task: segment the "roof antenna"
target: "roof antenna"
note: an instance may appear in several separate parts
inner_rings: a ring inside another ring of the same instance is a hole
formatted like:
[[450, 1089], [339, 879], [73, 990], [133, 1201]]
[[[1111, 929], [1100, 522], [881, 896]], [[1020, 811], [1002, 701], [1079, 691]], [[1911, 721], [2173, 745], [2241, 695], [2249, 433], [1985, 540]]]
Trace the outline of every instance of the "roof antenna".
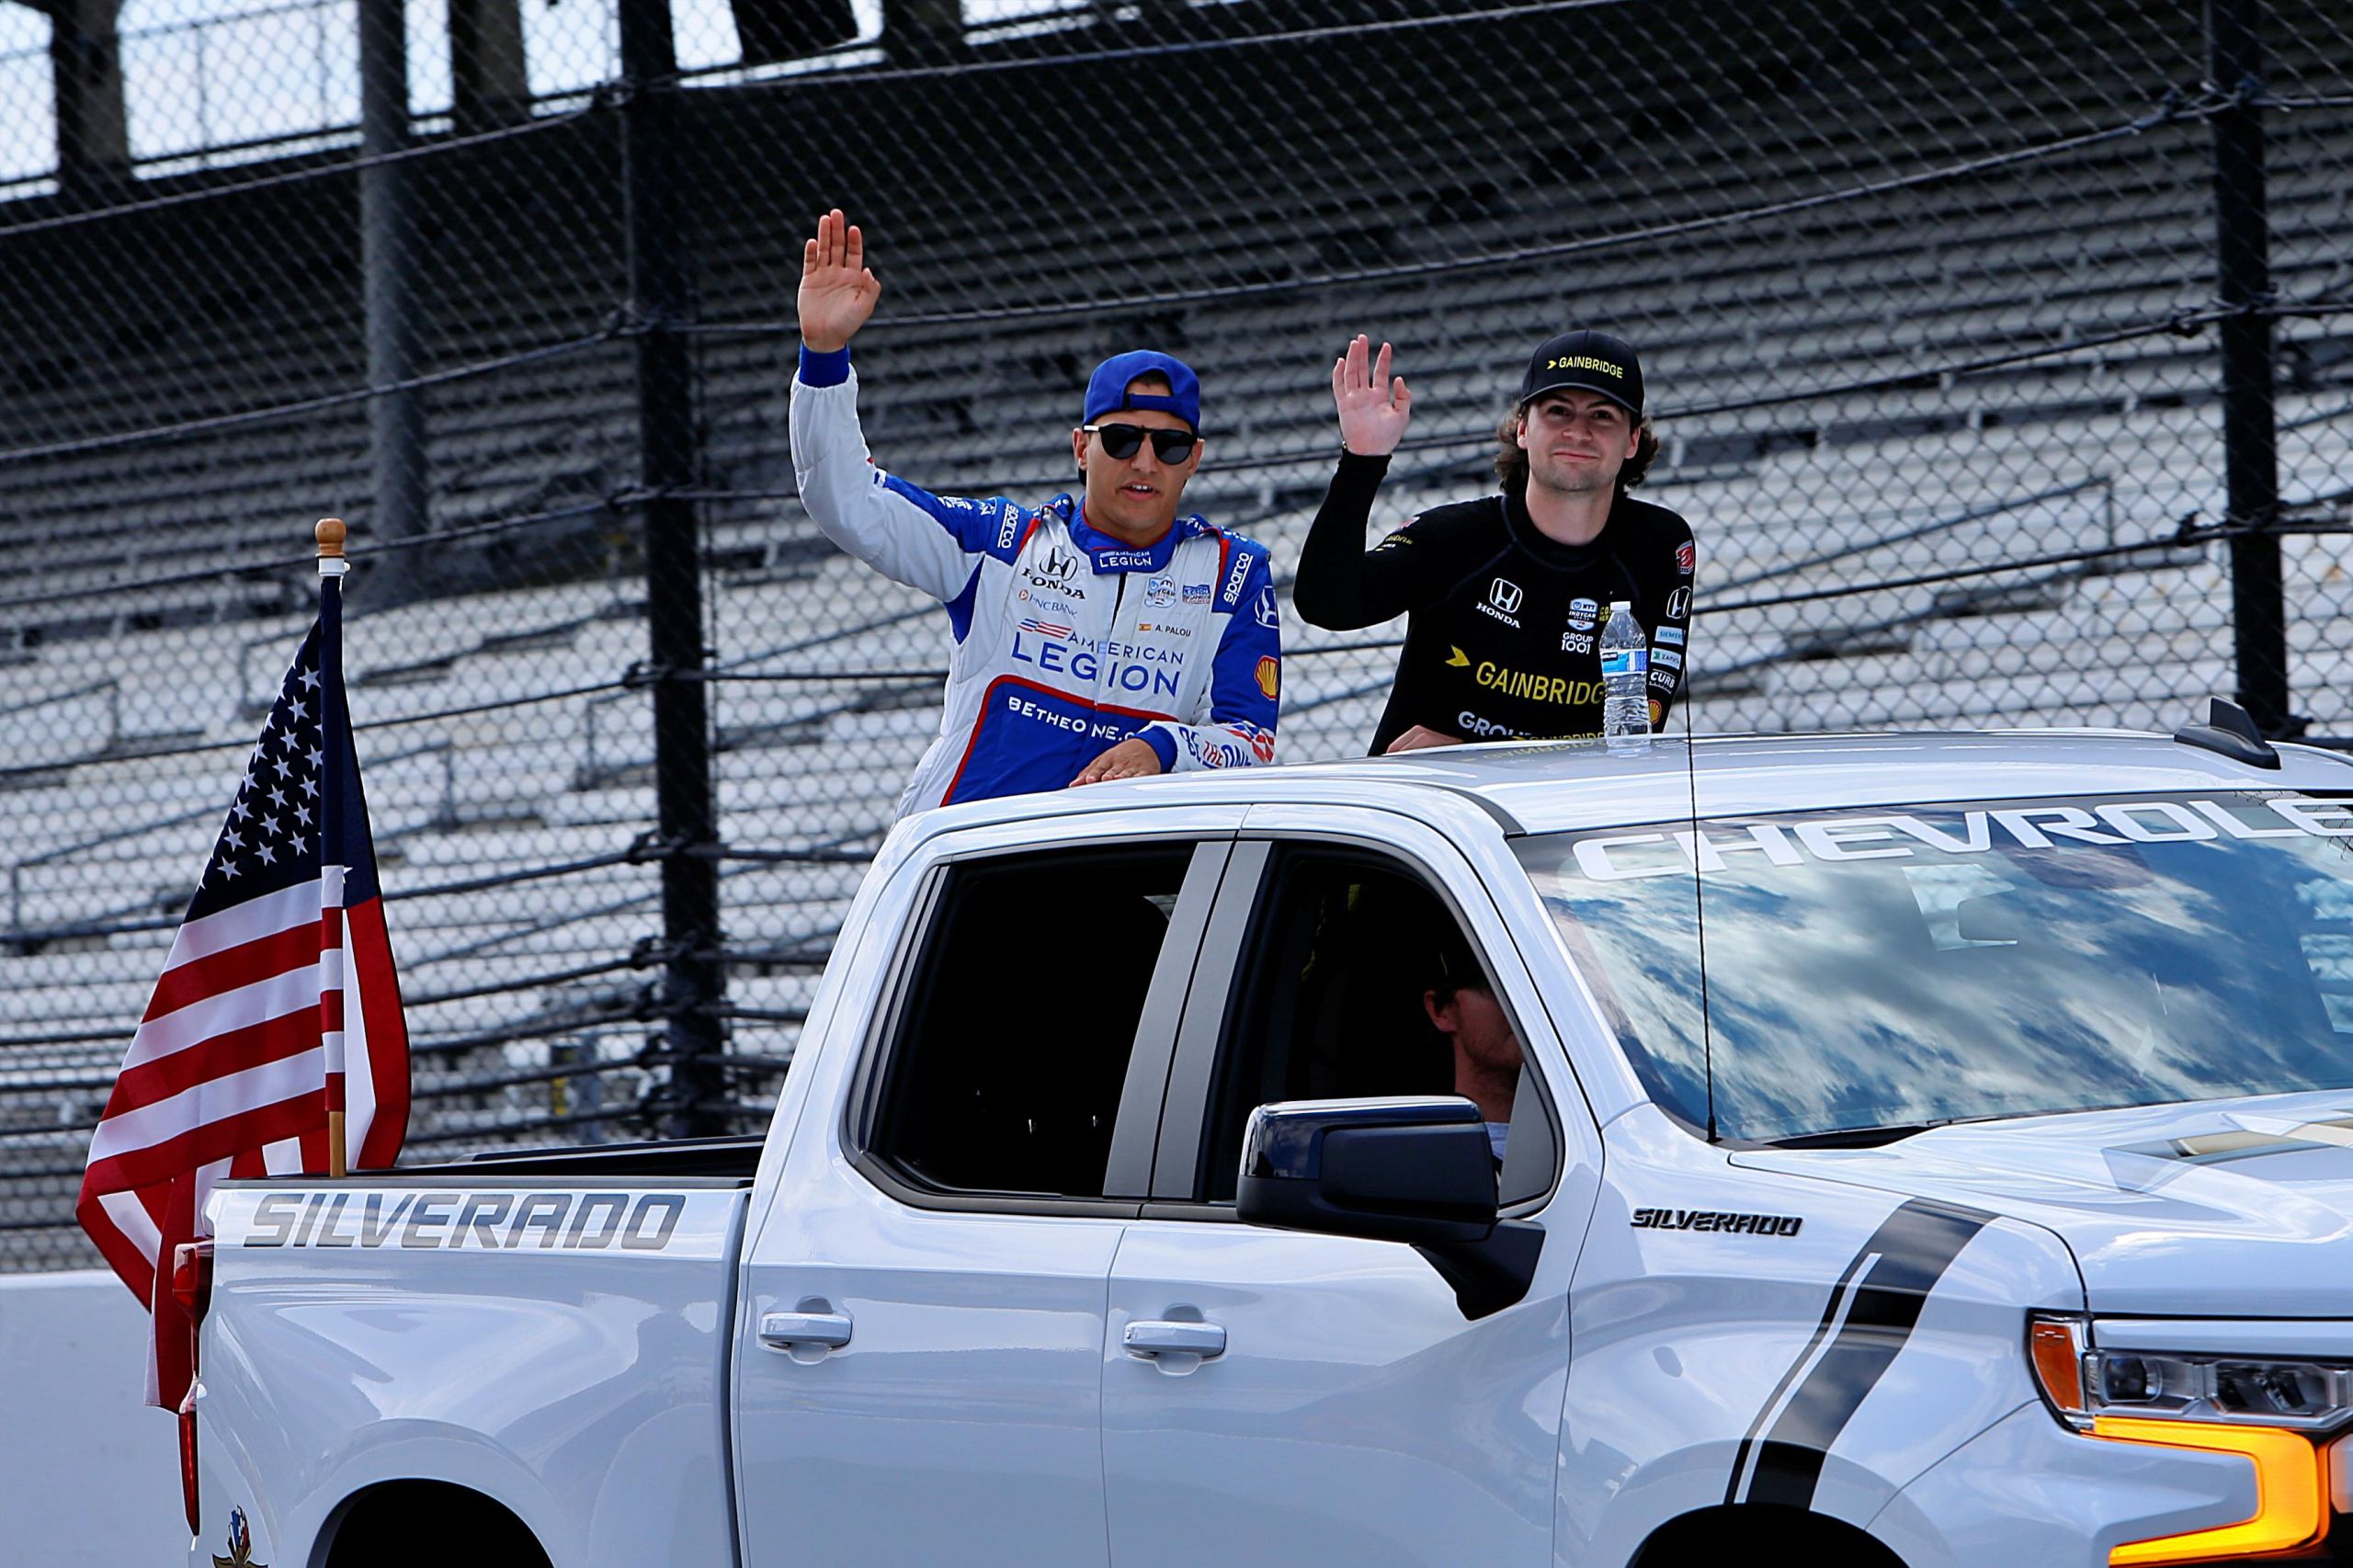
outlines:
[[2282, 765], [2279, 757], [2245, 707], [2217, 695], [2207, 699], [2207, 715], [2203, 722], [2194, 722], [2175, 730], [2173, 737], [2177, 743], [2206, 749], [2255, 767], [2277, 769]]
[[1715, 1105], [1715, 1088], [1712, 1066], [1712, 1039], [1711, 1008], [1706, 965], [1703, 881], [1700, 869], [1700, 824], [1697, 809], [1695, 749], [1693, 744], [1691, 688], [1693, 673], [1688, 663], [1689, 650], [1687, 646], [1685, 679], [1685, 729], [1688, 797], [1689, 805], [1692, 869], [1703, 1045], [1703, 1068], [1706, 1096], [1706, 1137], [1711, 1145], [1719, 1142]]

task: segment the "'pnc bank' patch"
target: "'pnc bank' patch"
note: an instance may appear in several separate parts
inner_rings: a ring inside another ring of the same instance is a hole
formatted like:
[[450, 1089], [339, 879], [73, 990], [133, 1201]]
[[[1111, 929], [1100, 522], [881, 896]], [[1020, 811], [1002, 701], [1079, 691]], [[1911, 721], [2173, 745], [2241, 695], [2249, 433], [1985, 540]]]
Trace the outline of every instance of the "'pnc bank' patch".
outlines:
[[238, 1223], [223, 1224], [223, 1239], [244, 1249], [282, 1247], [504, 1251], [519, 1249], [662, 1254], [679, 1241], [697, 1252], [709, 1226], [687, 1224], [690, 1195], [676, 1192], [577, 1191], [311, 1190], [260, 1193]]

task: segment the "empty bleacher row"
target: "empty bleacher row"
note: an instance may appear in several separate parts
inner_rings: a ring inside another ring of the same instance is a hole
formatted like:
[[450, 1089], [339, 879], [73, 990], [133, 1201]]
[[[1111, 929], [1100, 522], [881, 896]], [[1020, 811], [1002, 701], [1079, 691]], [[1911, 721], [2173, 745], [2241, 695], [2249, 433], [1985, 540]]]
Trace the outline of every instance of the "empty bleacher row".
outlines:
[[[1228, 221], [1170, 223], [1156, 193], [1117, 189], [1089, 215], [1108, 241], [992, 243], [983, 267], [966, 259], [980, 199], [1016, 200], [1053, 187], [1057, 120], [996, 147], [989, 180], [933, 193], [941, 176], [847, 143], [827, 107], [853, 107], [863, 135], [903, 118], [931, 83], [835, 81], [710, 97], [691, 238], [705, 321], [785, 320], [794, 240], [825, 189], [865, 187], [893, 302], [869, 344], [877, 443], [950, 448], [932, 478], [959, 486], [1005, 476], [1013, 442], [973, 437], [1063, 423], [1073, 377], [1133, 321], [961, 323], [893, 331], [891, 315], [1221, 285], [1234, 292], [1198, 308], [1145, 308], [1241, 400], [1229, 426], [1257, 457], [1302, 454], [1325, 438], [1315, 391], [1336, 314], [1394, 335], [1423, 368], [1428, 435], [1473, 436], [1533, 328], [1593, 293], [1650, 346], [1667, 409], [1823, 388], [2137, 326], [2209, 303], [2205, 129], [2193, 120], [1964, 178], [1578, 258], [1482, 267], [1479, 256], [1585, 237], [1597, 194], [1615, 233], [1924, 169], [1994, 143], [1979, 83], [1993, 46], [1982, 40], [1927, 78], [1848, 70], [1830, 81], [1858, 95], [1794, 156], [1763, 122], [1773, 106], [1731, 107], [1681, 135], [1624, 148], [1586, 181], [1512, 172], [1465, 196], [1460, 171], [1376, 165], [1314, 204], [1276, 199]], [[272, 560], [273, 478], [356, 510], [365, 490], [364, 409], [302, 420], [273, 456], [267, 426], [0, 468], [0, 493], [27, 525], [0, 549], [36, 551], [62, 591], [120, 584], [135, 615], [170, 612], [131, 581], [172, 562], [233, 572]], [[508, 161], [477, 149], [424, 167], [438, 244], [418, 290], [437, 371], [573, 341], [611, 322], [625, 292], [614, 253], [609, 129], [592, 119], [523, 141]], [[44, 385], [17, 387], [17, 429], [74, 435], [125, 385], [159, 425], [218, 413], [225, 388], [260, 404], [352, 383], [358, 341], [348, 180], [328, 175], [274, 197], [322, 253], [261, 292], [273, 315], [247, 323], [256, 291], [186, 289], [240, 312], [196, 346], [118, 328], [110, 353], [65, 354]], [[449, 528], [609, 493], [634, 469], [626, 345], [610, 343], [433, 390], [427, 408], [438, 522]], [[777, 487], [780, 339], [711, 339], [701, 357], [713, 478], [740, 489]], [[2344, 128], [2320, 116], [2283, 120], [2273, 197], [2282, 281], [2342, 273]], [[2208, 385], [2211, 340], [2157, 337], [2081, 355], [2110, 376], [2110, 402]], [[2151, 66], [2097, 95], [2080, 78], [2003, 89], [2052, 134], [2156, 103], [2173, 81]], [[1876, 397], [1868, 417], [1957, 417], [1978, 406], [2052, 401], [2040, 367], [1914, 398]], [[1290, 187], [1327, 168], [1347, 130], [1300, 108], [1251, 106], [1269, 138], [1303, 151]], [[1349, 287], [1321, 310], [1251, 286], [1290, 287], [1304, 275], [1449, 256], [1464, 269]], [[1501, 146], [1529, 83], [1495, 66], [1464, 74], [1498, 90], [1465, 103], [1456, 142]], [[1250, 188], [1243, 136], [1198, 147], [1201, 188]], [[1020, 102], [1039, 67], [988, 74], [958, 92]], [[1737, 440], [1761, 422], [1734, 416], [1689, 429], [1686, 441]], [[27, 637], [75, 605], [0, 611]], [[187, 613], [221, 614], [219, 592], [195, 585]], [[1385, 63], [1378, 43], [1347, 42], [1368, 70]], [[1917, 139], [1891, 150], [1890, 124]]]

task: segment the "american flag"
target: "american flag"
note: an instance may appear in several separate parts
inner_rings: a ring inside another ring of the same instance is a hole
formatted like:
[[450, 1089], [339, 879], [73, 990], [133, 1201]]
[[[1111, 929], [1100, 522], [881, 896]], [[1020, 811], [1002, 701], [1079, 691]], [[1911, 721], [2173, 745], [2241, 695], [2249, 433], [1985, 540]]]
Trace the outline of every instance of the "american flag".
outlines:
[[[335, 661], [322, 677], [322, 625], [315, 624], [283, 682], [95, 1133], [75, 1212], [116, 1273], [149, 1306], [153, 1326], [149, 1401], [176, 1408], [189, 1383], [193, 1327], [170, 1289], [174, 1246], [205, 1234], [204, 1200], [219, 1178], [327, 1170], [329, 1109], [343, 1109], [352, 1166], [391, 1166], [405, 1132], [408, 1100], [407, 1045], [356, 756]], [[323, 806], [339, 799], [343, 868], [322, 865]]]

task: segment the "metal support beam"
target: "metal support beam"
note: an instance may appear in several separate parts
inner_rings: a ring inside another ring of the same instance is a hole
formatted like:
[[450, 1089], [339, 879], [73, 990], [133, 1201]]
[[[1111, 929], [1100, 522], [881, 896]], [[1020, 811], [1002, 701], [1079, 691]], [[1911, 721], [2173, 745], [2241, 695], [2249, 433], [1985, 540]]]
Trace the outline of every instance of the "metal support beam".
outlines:
[[120, 0], [56, 0], [42, 6], [51, 17], [51, 60], [53, 84], [59, 184], [68, 194], [104, 197], [129, 177], [130, 157], [117, 24]]
[[2279, 502], [2265, 138], [2260, 102], [2266, 70], [2260, 31], [2262, 0], [2207, 0], [2210, 76], [2214, 89], [2234, 100], [2212, 119], [2218, 300], [2225, 312], [2219, 328], [2228, 520], [2237, 529], [2230, 540], [2237, 699], [2267, 736], [2301, 734], [2306, 722], [2290, 712], [2281, 549], [2277, 533]]
[[[391, 157], [410, 144], [409, 91], [404, 0], [358, 0], [362, 166], [359, 178], [367, 370], [371, 386], [395, 386], [412, 380], [421, 369], [411, 251], [415, 160]], [[369, 401], [373, 472], [371, 528], [378, 543], [422, 534], [429, 525], [423, 393], [408, 389], [378, 394]], [[376, 602], [404, 600], [422, 591], [428, 574], [415, 550], [381, 557], [370, 597]]]
[[711, 735], [703, 674], [706, 666], [698, 513], [681, 494], [696, 481], [699, 457], [692, 370], [684, 326], [691, 311], [677, 222], [674, 155], [678, 93], [669, 0], [620, 0], [622, 66], [630, 89], [622, 117], [630, 287], [636, 323], [636, 366], [654, 731], [656, 801], [665, 950], [660, 1005], [668, 1081], [656, 1105], [660, 1133], [675, 1138], [729, 1131], [719, 1008], [723, 997]]
[[454, 128], [461, 136], [527, 119], [530, 102], [520, 0], [449, 0], [449, 24]]
[[939, 64], [961, 59], [970, 52], [964, 41], [961, 0], [885, 0], [881, 43], [891, 64], [910, 67]]

